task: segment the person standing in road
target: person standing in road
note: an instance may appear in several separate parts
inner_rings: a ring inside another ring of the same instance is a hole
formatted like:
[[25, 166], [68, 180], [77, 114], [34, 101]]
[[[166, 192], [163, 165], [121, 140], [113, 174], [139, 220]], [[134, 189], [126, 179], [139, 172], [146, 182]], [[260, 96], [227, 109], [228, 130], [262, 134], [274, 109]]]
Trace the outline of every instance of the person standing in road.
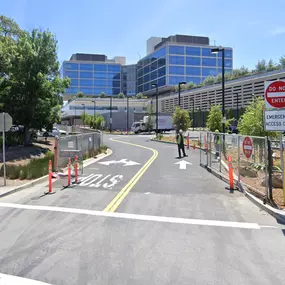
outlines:
[[180, 129], [178, 134], [177, 134], [176, 138], [178, 149], [179, 158], [182, 158], [181, 153], [181, 149], [183, 153], [184, 158], [185, 157], [187, 157], [187, 156], [185, 152], [185, 147], [184, 142], [183, 131]]
[[215, 130], [214, 141], [216, 151], [215, 154], [215, 158], [218, 159], [220, 155], [220, 137], [219, 130]]

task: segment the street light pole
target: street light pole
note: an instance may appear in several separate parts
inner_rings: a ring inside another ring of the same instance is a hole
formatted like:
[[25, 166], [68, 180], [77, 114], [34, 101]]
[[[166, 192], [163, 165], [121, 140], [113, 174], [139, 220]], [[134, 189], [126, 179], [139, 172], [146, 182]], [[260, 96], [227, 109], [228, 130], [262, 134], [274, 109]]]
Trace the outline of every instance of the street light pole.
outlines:
[[152, 87], [156, 87], [156, 137], [158, 134], [158, 84], [152, 84]]
[[92, 101], [94, 105], [93, 113], [94, 119], [95, 117], [95, 113], [96, 105], [96, 101], [94, 100]]
[[85, 128], [85, 117], [86, 119], [85, 115], [86, 117], [85, 110], [85, 104], [82, 104], [84, 113], [84, 119], [83, 119], [84, 121], [83, 124]]
[[127, 116], [126, 131], [128, 135], [129, 118], [129, 97], [127, 97]]
[[195, 122], [194, 115], [194, 111], [195, 105], [193, 97], [192, 99], [189, 100], [192, 101], [193, 105], [192, 110], [192, 117], [193, 123], [192, 121], [193, 130], [194, 132], [194, 120]]
[[222, 52], [222, 118], [223, 116], [222, 123], [222, 132], [225, 133], [225, 76], [225, 49], [221, 47], [217, 48], [214, 48], [210, 51], [213, 53], [217, 53]]
[[178, 105], [180, 108], [181, 100], [181, 95], [180, 97], [181, 91], [181, 85], [186, 84], [186, 82], [179, 82], [178, 85]]
[[110, 97], [110, 133], [112, 130], [112, 97]]

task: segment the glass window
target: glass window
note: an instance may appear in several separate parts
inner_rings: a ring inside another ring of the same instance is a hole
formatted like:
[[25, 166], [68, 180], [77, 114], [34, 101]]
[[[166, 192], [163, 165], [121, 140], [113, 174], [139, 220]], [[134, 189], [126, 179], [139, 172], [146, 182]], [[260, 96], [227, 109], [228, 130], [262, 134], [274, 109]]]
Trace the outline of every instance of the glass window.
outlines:
[[187, 55], [191, 55], [200, 56], [200, 49], [201, 51], [200, 47], [186, 47], [186, 53]]
[[76, 88], [78, 85], [78, 79], [71, 79], [71, 81], [70, 86], [73, 87], [75, 86]]
[[215, 66], [217, 65], [217, 61], [216, 58], [202, 58], [202, 65], [205, 66]]
[[144, 92], [145, 91], [151, 90], [150, 89], [150, 83], [147, 83], [143, 85]]
[[157, 71], [153, 71], [151, 74], [151, 80], [153, 80], [157, 78]]
[[202, 68], [202, 76], [216, 76], [217, 74], [217, 69], [215, 68]]
[[67, 94], [77, 94], [78, 91], [79, 93], [79, 88], [67, 88], [66, 91]]
[[183, 46], [174, 46], [170, 45], [169, 48], [169, 54], [177, 54], [184, 55], [185, 51], [184, 53], [185, 47]]
[[80, 70], [93, 70], [93, 64], [82, 64], [81, 62], [80, 66]]
[[193, 75], [200, 76], [201, 74], [201, 68], [199, 67], [186, 67], [186, 75]]
[[138, 85], [141, 85], [143, 82], [143, 78], [139, 78], [138, 81]]
[[87, 95], [92, 95], [93, 93], [93, 88], [80, 88], [80, 91]]
[[186, 82], [188, 83], [192, 82], [198, 84], [202, 83], [201, 82], [201, 78], [199, 77], [186, 77]]
[[[225, 68], [232, 68], [232, 60], [230, 59], [225, 59]], [[222, 59], [218, 59], [218, 66], [221, 67], [222, 67]]]
[[162, 49], [161, 47], [161, 49], [157, 51], [157, 54], [158, 58], [164, 57], [166, 54], [166, 50], [164, 46]]
[[158, 62], [156, 61], [152, 63], [151, 66], [151, 71], [156, 70], [158, 66]]
[[175, 64], [184, 65], [184, 56], [169, 56], [169, 63], [171, 64]]
[[110, 79], [116, 79], [120, 80], [120, 74], [118, 73], [107, 73], [107, 78]]
[[107, 93], [107, 89], [105, 88], [94, 88], [94, 94], [100, 94], [102, 92]]
[[64, 71], [64, 76], [66, 76], [70, 78], [78, 78], [79, 76], [78, 75], [78, 71], [66, 71], [65, 73]]
[[143, 92], [143, 86], [142, 85], [138, 87], [138, 92]]
[[139, 69], [141, 70], [138, 70], [138, 77], [141, 77], [143, 74], [143, 69]]
[[101, 80], [95, 79], [94, 82], [94, 86], [106, 86], [107, 84], [106, 78], [105, 80]]
[[201, 62], [200, 57], [188, 57], [187, 55], [186, 60], [186, 65], [191, 65], [200, 66]]
[[158, 77], [165, 76], [166, 74], [166, 67], [163, 67], [159, 69], [158, 72]]
[[228, 58], [232, 58], [232, 50], [226, 49], [225, 48], [224, 54], [225, 52], [225, 57]]
[[120, 93], [120, 89], [118, 88], [112, 88], [112, 94], [114, 95], [118, 95]]
[[78, 65], [79, 67], [78, 63], [71, 63], [65, 62], [64, 65], [64, 69], [67, 70], [78, 70]]
[[211, 48], [202, 48], [202, 56], [215, 57], [216, 57], [216, 53], [213, 54], [211, 51]]
[[94, 72], [94, 78], [97, 79], [98, 78], [99, 79], [103, 79], [107, 78], [107, 73], [104, 73]]
[[175, 85], [179, 83], [179, 82], [183, 82], [185, 80], [184, 76], [169, 76], [169, 84], [171, 85]]
[[108, 87], [119, 87], [120, 89], [120, 81], [108, 81]]
[[93, 85], [93, 80], [91, 79], [80, 79], [80, 86], [88, 86], [92, 87]]
[[166, 65], [166, 59], [164, 58], [160, 58], [158, 61], [158, 67], [161, 67]]
[[158, 87], [165, 86], [166, 84], [166, 78], [164, 77], [162, 77], [158, 79]]
[[95, 72], [100, 71], [107, 71], [107, 65], [105, 64], [94, 64], [94, 71], [97, 71]]
[[184, 75], [184, 67], [182, 66], [169, 66], [169, 74], [171, 74]]
[[146, 74], [145, 76], [144, 74], [144, 82], [148, 82], [150, 79], [150, 74]]
[[80, 71], [80, 78], [93, 78], [93, 72], [87, 72], [89, 71], [83, 72], [85, 71]]
[[120, 72], [120, 65], [113, 65], [109, 64], [108, 67], [108, 72], [111, 72], [109, 71], [114, 72]]
[[150, 70], [150, 65], [148, 65], [144, 67], [144, 73], [148, 73]]
[[[232, 73], [232, 69], [225, 69], [225, 73]], [[218, 70], [218, 74], [222, 74], [222, 70], [220, 67]]]

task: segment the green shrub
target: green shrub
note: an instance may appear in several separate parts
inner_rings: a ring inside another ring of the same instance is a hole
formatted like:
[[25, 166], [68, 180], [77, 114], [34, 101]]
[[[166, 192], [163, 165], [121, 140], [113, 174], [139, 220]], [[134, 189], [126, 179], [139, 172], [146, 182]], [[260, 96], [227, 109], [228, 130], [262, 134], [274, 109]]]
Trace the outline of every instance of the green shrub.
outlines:
[[27, 173], [25, 168], [24, 168], [20, 170], [19, 175], [19, 179], [22, 180], [27, 178]]

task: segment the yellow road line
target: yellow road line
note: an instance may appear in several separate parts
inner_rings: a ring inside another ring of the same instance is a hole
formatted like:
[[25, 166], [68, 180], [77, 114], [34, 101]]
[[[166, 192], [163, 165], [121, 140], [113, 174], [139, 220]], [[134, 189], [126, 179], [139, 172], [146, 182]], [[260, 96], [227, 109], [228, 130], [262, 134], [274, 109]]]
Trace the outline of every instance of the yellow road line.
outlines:
[[106, 212], [114, 212], [118, 207], [127, 195], [142, 176], [156, 158], [158, 156], [158, 152], [154, 149], [140, 145], [135, 144], [123, 141], [121, 141], [113, 139], [112, 141], [126, 144], [149, 150], [153, 152], [153, 155], [133, 177], [124, 187], [109, 204], [108, 204], [104, 210]]

